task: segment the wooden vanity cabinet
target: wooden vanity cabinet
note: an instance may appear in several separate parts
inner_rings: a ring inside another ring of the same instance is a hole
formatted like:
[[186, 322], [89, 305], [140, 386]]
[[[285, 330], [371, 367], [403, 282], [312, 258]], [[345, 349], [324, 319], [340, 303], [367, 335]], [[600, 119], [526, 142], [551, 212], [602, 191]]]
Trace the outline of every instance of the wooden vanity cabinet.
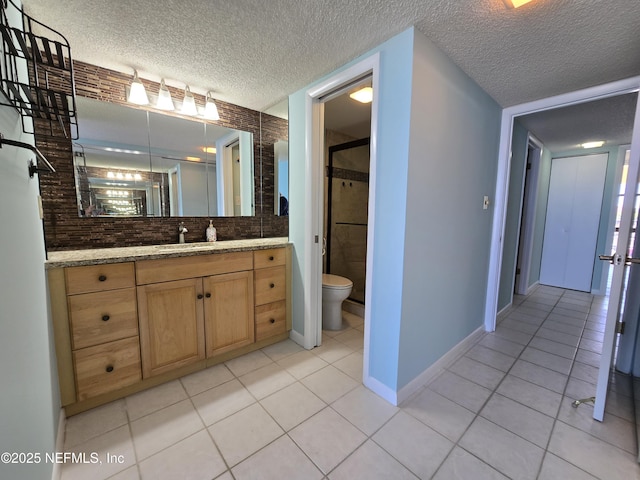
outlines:
[[138, 320], [136, 300], [134, 266], [132, 262], [118, 264], [75, 267], [65, 269], [65, 280], [76, 395], [78, 402], [128, 386], [140, 381], [142, 377], [138, 333]]
[[287, 332], [287, 317], [286, 290], [287, 286], [286, 275], [286, 248], [281, 248], [274, 249], [254, 251], [255, 311], [255, 336], [258, 341]]

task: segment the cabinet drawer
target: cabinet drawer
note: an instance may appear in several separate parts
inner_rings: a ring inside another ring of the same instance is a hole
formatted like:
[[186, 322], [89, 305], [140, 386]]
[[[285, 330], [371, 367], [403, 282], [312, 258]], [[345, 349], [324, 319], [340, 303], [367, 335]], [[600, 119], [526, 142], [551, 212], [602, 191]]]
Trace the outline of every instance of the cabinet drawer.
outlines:
[[138, 335], [138, 326], [136, 296], [136, 292], [134, 288], [123, 289], [69, 296], [68, 301], [72, 335], [73, 349], [78, 349]]
[[142, 380], [140, 359], [139, 340], [137, 336], [75, 351], [73, 354], [76, 373], [76, 381], [78, 401], [80, 401], [118, 389], [138, 382]]
[[65, 269], [66, 286], [68, 295], [124, 288], [135, 286], [134, 262], [114, 264], [98, 265], [75, 267], [69, 267]]
[[286, 248], [276, 248], [278, 249], [258, 250], [254, 251], [254, 268], [257, 269], [265, 268], [282, 265], [285, 265], [286, 259]]
[[285, 299], [286, 295], [286, 275], [284, 266], [260, 269], [254, 271], [255, 287], [255, 305], [261, 305]]
[[253, 257], [252, 252], [245, 252], [223, 253], [152, 260], [143, 260], [136, 263], [137, 284], [140, 285], [208, 276], [234, 272], [253, 270]]
[[256, 341], [276, 335], [281, 334], [286, 332], [286, 303], [284, 300], [255, 307], [255, 313]]

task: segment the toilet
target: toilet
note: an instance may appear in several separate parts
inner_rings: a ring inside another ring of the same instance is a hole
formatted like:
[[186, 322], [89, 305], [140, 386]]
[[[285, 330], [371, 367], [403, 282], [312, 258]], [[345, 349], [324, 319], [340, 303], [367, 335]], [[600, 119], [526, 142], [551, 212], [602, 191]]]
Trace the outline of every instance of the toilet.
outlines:
[[323, 329], [328, 330], [340, 330], [342, 327], [342, 304], [345, 299], [349, 297], [353, 286], [353, 282], [347, 278], [331, 274], [322, 274], [322, 321]]

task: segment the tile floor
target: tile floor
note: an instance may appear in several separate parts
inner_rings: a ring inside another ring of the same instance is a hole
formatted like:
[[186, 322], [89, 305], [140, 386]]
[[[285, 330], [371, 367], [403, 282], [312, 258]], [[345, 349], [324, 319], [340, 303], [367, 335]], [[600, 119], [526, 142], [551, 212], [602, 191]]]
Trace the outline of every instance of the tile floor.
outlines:
[[502, 315], [496, 332], [486, 335], [430, 383], [397, 409], [362, 387], [363, 319], [345, 312], [346, 328], [339, 332], [326, 332], [323, 346], [307, 352], [289, 340], [67, 419], [64, 449], [76, 452], [99, 452], [100, 459], [113, 459], [100, 465], [67, 464], [62, 472], [62, 479], [336, 479], [549, 479], [640, 479], [640, 468], [635, 460], [636, 445], [634, 415], [629, 378], [613, 374], [604, 423], [591, 419], [592, 405], [571, 408], [572, 400], [593, 395], [601, 346], [606, 298], [541, 286], [527, 298], [517, 297], [511, 310]]

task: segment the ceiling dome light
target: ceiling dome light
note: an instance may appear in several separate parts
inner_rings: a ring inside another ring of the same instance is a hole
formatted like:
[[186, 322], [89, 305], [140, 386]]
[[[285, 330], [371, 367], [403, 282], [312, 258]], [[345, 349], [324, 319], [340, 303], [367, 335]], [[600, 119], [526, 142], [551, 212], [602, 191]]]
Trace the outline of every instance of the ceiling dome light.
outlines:
[[171, 94], [166, 85], [164, 79], [162, 79], [161, 82], [158, 96], [156, 104], [156, 108], [163, 110], [172, 111], [175, 109], [171, 95]]
[[212, 93], [209, 91], [206, 96], [206, 99], [204, 117], [207, 119], [216, 121], [220, 119], [217, 107], [212, 97]]
[[194, 96], [190, 91], [188, 84], [185, 88], [185, 94], [182, 105], [181, 114], [187, 115], [194, 116], [198, 114], [197, 108]]
[[594, 141], [590, 142], [586, 142], [580, 145], [585, 149], [596, 148], [603, 146], [605, 142], [603, 141]]
[[519, 8], [519, 7], [528, 3], [533, 0], [504, 0], [505, 5], [509, 8]]
[[360, 89], [350, 94], [349, 93], [350, 98], [362, 103], [371, 103], [373, 98], [373, 87], [364, 87]]
[[144, 86], [138, 77], [137, 71], [134, 69], [134, 77], [130, 86], [128, 98], [128, 102], [139, 105], [145, 105], [149, 104], [148, 97]]

